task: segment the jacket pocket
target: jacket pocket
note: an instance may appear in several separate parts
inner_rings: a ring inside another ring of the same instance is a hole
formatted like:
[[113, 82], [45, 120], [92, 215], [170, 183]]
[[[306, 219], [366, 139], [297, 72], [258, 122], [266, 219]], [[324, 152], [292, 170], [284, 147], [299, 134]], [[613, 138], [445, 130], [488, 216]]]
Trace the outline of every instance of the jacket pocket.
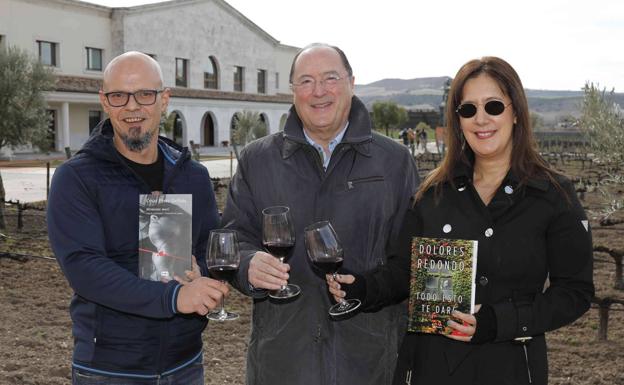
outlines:
[[352, 179], [347, 181], [347, 186], [346, 190], [348, 191], [354, 189], [360, 185], [368, 183], [377, 182], [381, 182], [385, 181], [384, 176], [372, 176], [368, 177], [365, 177]]
[[398, 355], [392, 383], [394, 385], [412, 385], [412, 377], [414, 369], [415, 345], [417, 342], [413, 333], [405, 335], [398, 351]]
[[121, 371], [131, 371], [136, 370], [136, 363], [140, 363], [144, 369], [155, 370], [155, 358], [152, 352], [157, 351], [160, 347], [160, 325], [163, 321], [150, 319], [116, 311], [99, 305], [97, 311], [96, 330], [94, 344], [93, 362], [102, 367], [109, 367]]

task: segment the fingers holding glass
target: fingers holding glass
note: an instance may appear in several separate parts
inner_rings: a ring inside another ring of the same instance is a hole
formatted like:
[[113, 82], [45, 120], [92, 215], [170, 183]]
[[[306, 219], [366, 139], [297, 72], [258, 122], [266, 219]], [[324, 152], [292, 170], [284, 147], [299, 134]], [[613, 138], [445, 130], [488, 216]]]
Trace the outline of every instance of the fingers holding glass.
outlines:
[[361, 305], [361, 301], [357, 299], [349, 299], [345, 300], [334, 284], [337, 284], [337, 271], [342, 266], [343, 260], [343, 249], [337, 235], [329, 221], [321, 221], [308, 226], [304, 231], [305, 244], [307, 253], [310, 260], [316, 268], [326, 275], [331, 275], [331, 280], [336, 282], [330, 285], [330, 291], [333, 289], [338, 291], [332, 293], [338, 303], [332, 306], [329, 310], [330, 316], [341, 316], [356, 310]]
[[[283, 206], [273, 206], [263, 209], [263, 244], [268, 253], [277, 258], [281, 263], [285, 263], [291, 256], [295, 245], [295, 236], [294, 225], [291, 216], [289, 207]], [[301, 290], [297, 285], [291, 284], [281, 286], [280, 290], [270, 291], [269, 296], [276, 299], [285, 299], [292, 298], [300, 294]]]

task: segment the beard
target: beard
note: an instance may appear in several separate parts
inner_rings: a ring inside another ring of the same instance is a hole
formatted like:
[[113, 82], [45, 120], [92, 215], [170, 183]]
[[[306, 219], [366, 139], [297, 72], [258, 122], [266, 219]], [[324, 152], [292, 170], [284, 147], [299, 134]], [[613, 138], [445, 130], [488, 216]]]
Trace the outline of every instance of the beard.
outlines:
[[134, 152], [140, 152], [147, 148], [153, 139], [155, 130], [148, 131], [141, 135], [140, 129], [132, 128], [130, 130], [130, 134], [121, 134], [120, 137], [122, 141], [128, 150]]

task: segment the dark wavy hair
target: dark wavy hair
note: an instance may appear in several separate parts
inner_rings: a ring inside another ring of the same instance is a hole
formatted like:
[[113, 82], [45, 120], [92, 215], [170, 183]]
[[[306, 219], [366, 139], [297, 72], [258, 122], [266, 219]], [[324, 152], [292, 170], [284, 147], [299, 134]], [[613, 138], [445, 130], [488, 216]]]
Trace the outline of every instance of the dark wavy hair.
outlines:
[[504, 94], [510, 98], [516, 121], [513, 127], [512, 138], [511, 170], [519, 178], [521, 186], [530, 178], [539, 177], [549, 180], [561, 191], [561, 187], [555, 179], [557, 174], [539, 154], [532, 130], [527, 99], [520, 79], [517, 73], [510, 64], [500, 58], [491, 56], [472, 60], [463, 65], [457, 73], [451, 84], [446, 109], [446, 141], [447, 151], [441, 165], [433, 170], [425, 179], [416, 194], [416, 202], [420, 199], [426, 191], [433, 187], [439, 192], [442, 184], [446, 182], [452, 183], [453, 171], [460, 162], [471, 167], [474, 162], [474, 153], [463, 137], [459, 117], [456, 111], [461, 102], [464, 86], [467, 81], [483, 74], [488, 76], [496, 82]]

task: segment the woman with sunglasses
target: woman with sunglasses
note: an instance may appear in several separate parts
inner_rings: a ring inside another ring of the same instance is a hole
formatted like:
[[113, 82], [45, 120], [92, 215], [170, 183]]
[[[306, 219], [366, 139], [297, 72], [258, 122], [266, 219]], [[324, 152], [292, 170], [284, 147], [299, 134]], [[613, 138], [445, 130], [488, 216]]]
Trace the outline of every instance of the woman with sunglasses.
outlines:
[[460, 68], [451, 85], [447, 107], [447, 151], [441, 165], [427, 176], [416, 195], [414, 207], [407, 213], [395, 255], [383, 269], [396, 278], [392, 287], [378, 287], [363, 277], [344, 275], [329, 284], [331, 293], [338, 298], [353, 290], [358, 280], [366, 295], [358, 293], [365, 309], [371, 301], [379, 305], [407, 295], [407, 275], [412, 236], [478, 240], [475, 314], [453, 313], [454, 321], [449, 321], [449, 326], [462, 334], [447, 335], [407, 333], [403, 339], [393, 384], [477, 384], [481, 385], [522, 384], [548, 384], [547, 350], [544, 333], [571, 323], [588, 310], [594, 291], [592, 276], [592, 241], [588, 222], [570, 181], [550, 168], [537, 152], [531, 129], [528, 105], [520, 79], [514, 69], [499, 57], [485, 57], [470, 61]]

